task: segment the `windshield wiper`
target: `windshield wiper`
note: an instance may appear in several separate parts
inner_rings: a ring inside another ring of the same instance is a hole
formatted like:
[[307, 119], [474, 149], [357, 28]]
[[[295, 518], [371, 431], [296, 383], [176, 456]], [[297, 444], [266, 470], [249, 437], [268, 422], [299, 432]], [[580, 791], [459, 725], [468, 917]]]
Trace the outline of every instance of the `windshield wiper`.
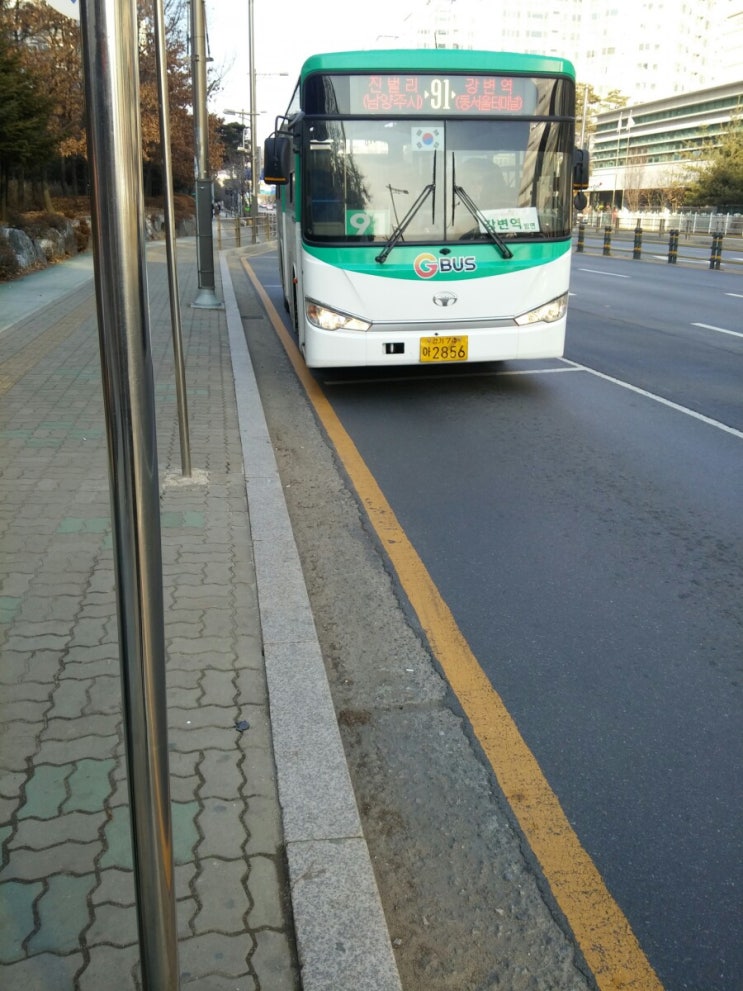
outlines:
[[391, 252], [402, 238], [406, 229], [417, 214], [430, 195], [433, 197], [432, 206], [432, 221], [435, 215], [436, 157], [437, 151], [433, 152], [433, 164], [432, 181], [424, 187], [400, 223], [396, 226], [382, 251], [375, 259], [380, 264], [384, 263]]
[[[484, 230], [486, 234], [496, 246], [504, 259], [512, 258], [513, 254], [508, 246], [492, 227], [488, 220], [474, 201], [464, 188], [456, 183], [456, 176], [454, 154], [452, 154], [452, 185], [453, 191], [473, 217]], [[454, 202], [452, 208], [452, 224], [454, 216]]]
[[454, 183], [453, 188], [455, 193], [467, 209], [483, 228], [485, 233], [498, 248], [503, 258], [507, 259], [513, 257], [513, 253], [508, 246], [496, 232], [482, 212], [463, 187], [455, 184]]

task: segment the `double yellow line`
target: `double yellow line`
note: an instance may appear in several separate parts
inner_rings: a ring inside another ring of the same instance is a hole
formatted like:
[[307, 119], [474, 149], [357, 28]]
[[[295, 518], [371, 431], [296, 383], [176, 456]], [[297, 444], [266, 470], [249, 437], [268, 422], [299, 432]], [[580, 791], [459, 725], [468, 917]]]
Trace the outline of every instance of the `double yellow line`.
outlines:
[[628, 922], [569, 823], [558, 800], [501, 699], [488, 680], [435, 585], [357, 449], [315, 379], [310, 375], [294, 342], [249, 263], [243, 258], [243, 265], [325, 430], [335, 447], [417, 615], [431, 647], [462, 706], [505, 795], [567, 921], [601, 991], [663, 991], [662, 985], [644, 954]]

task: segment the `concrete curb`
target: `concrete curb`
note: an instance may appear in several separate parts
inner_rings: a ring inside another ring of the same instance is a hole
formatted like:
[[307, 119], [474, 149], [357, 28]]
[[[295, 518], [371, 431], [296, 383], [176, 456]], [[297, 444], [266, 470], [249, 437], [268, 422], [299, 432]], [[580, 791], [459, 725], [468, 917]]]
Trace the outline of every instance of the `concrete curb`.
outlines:
[[278, 785], [290, 879], [295, 930], [304, 991], [337, 991], [342, 988], [375, 991], [402, 991], [366, 841], [363, 834], [297, 550], [228, 267], [226, 252], [220, 254], [222, 283], [233, 368], [255, 562]]

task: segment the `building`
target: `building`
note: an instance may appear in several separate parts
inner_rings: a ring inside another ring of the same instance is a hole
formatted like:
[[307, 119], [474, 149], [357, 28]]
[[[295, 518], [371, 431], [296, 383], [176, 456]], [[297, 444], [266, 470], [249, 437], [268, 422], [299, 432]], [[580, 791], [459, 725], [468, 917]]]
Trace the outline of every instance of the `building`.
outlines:
[[590, 84], [603, 96], [614, 90], [621, 93], [633, 104], [698, 89], [730, 80], [718, 78], [720, 26], [724, 5], [718, 0], [637, 0], [633, 3], [613, 2], [609, 0], [585, 0], [583, 5], [584, 47], [574, 58], [579, 79]]
[[729, 128], [732, 115], [743, 112], [743, 0], [568, 0], [520, 0], [516, 5], [498, 0], [422, 0], [404, 19], [397, 43], [419, 47], [477, 48], [547, 54], [568, 58], [575, 65], [578, 81], [589, 84], [602, 98], [615, 91], [627, 98], [628, 107], [599, 115], [597, 131], [592, 137], [591, 200], [602, 205], [663, 206], [674, 200], [693, 177], [693, 165], [702, 163], [705, 148]]
[[544, 54], [571, 58], [571, 52], [579, 52], [582, 44], [581, 11], [586, 0], [521, 0], [516, 4], [504, 3], [497, 0], [421, 0], [405, 18], [399, 42], [412, 47], [430, 48], [434, 47], [484, 49]]
[[596, 0], [520, 0], [517, 4], [496, 0], [421, 0], [402, 21], [395, 42], [420, 47], [476, 48], [526, 52], [566, 57], [575, 64], [579, 81], [587, 83], [603, 96], [618, 90], [634, 104], [743, 79], [743, 0]]
[[719, 143], [720, 138], [730, 127], [731, 119], [740, 118], [743, 113], [743, 80], [736, 82], [676, 95], [601, 114], [597, 119], [597, 131], [593, 134], [590, 189], [592, 205], [623, 205], [635, 210], [641, 207], [665, 207], [694, 177], [693, 167], [703, 163], [706, 149]]

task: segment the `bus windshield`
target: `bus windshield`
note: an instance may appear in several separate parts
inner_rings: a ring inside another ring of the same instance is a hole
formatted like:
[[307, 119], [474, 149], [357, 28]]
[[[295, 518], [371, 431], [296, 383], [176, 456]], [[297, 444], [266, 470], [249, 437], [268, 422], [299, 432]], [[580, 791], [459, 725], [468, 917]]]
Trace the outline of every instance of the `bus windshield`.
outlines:
[[564, 238], [570, 234], [571, 210], [572, 126], [564, 120], [486, 119], [407, 119], [395, 118], [342, 119], [308, 117], [304, 119], [303, 234], [308, 241], [360, 244], [372, 242], [418, 243], [493, 240], [493, 233], [506, 240]]

